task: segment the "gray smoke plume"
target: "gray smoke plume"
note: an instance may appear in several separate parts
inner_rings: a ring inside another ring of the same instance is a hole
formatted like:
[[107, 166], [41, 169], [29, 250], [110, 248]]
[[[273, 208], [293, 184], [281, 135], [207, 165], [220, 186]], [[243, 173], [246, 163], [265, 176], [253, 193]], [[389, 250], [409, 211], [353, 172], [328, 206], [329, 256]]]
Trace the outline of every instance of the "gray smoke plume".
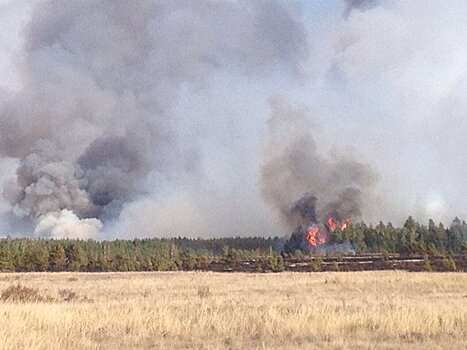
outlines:
[[298, 226], [308, 227], [314, 223], [318, 222], [316, 211], [317, 198], [312, 194], [306, 193], [296, 202], [295, 202], [291, 208], [282, 208], [282, 214], [287, 218], [287, 222], [293, 223], [293, 225]]
[[290, 229], [294, 229], [299, 226], [306, 226], [318, 222], [324, 222], [330, 215], [340, 220], [349, 217], [360, 218], [362, 203], [362, 192], [369, 190], [376, 180], [376, 176], [370, 167], [353, 159], [351, 155], [330, 157], [320, 153], [319, 148], [314, 139], [311, 126], [306, 111], [295, 108], [279, 98], [271, 99], [272, 115], [268, 122], [270, 139], [266, 149], [265, 160], [261, 173], [261, 186], [263, 198], [281, 214], [283, 223]]
[[0, 157], [20, 159], [15, 177], [5, 182], [3, 193], [16, 216], [36, 221], [35, 234], [62, 237], [94, 237], [105, 221], [116, 220], [125, 204], [144, 195], [148, 189], [181, 174], [199, 171], [197, 146], [179, 139], [177, 126], [181, 123], [173, 109], [178, 95], [183, 88], [202, 88], [206, 81], [223, 71], [234, 71], [239, 75], [265, 74], [269, 69], [279, 70], [294, 76], [300, 75], [302, 62], [307, 58], [308, 50], [304, 30], [287, 9], [277, 1], [216, 1], [212, 0], [176, 1], [168, 0], [131, 2], [124, 0], [83, 1], [49, 0], [35, 3], [24, 35], [24, 45], [17, 55], [22, 86], [16, 94], [2, 94], [0, 106]]
[[374, 7], [377, 6], [378, 0], [345, 0], [346, 8], [345, 6], [344, 14], [344, 18], [348, 18], [351, 12], [355, 10], [364, 11]]
[[84, 174], [72, 163], [62, 158], [60, 154], [50, 142], [41, 140], [37, 142], [31, 149], [31, 153], [26, 156], [16, 171], [16, 178], [7, 182], [4, 191], [4, 197], [9, 201], [13, 208], [13, 212], [20, 217], [27, 217], [38, 218], [51, 212], [57, 212], [67, 208], [83, 216], [92, 211], [92, 205], [89, 200], [87, 194], [81, 187], [80, 183], [83, 179]]
[[[75, 232], [90, 238], [102, 224], [98, 238], [125, 237], [235, 235], [283, 235], [278, 216], [286, 227], [322, 219], [327, 215], [360, 217], [371, 224], [386, 220], [401, 225], [410, 213], [423, 222], [429, 218], [446, 223], [455, 216], [465, 217], [467, 176], [467, 119], [463, 117], [467, 108], [466, 31], [467, 3], [462, 0], [443, 1], [371, 0], [340, 1], [272, 0], [142, 0], [136, 1], [112, 0], [0, 0], [0, 183], [5, 183], [0, 201], [0, 234], [71, 235]], [[271, 119], [267, 100], [272, 96], [281, 96], [290, 103], [274, 101]], [[267, 132], [271, 133], [265, 159], [262, 153]], [[379, 174], [377, 183], [366, 163]], [[91, 218], [78, 230], [68, 229]], [[292, 106], [304, 106], [303, 112]]]
[[[110, 137], [100, 138], [95, 140], [87, 147], [82, 155], [78, 158], [77, 163], [86, 175], [86, 182], [83, 186], [94, 206], [100, 209], [96, 215], [100, 217], [111, 217], [119, 213], [122, 205], [131, 199], [140, 187], [139, 181], [147, 175], [150, 169], [149, 165], [145, 160], [147, 156], [147, 149], [140, 144], [136, 144], [137, 137], [128, 137], [108, 136]], [[135, 144], [128, 144], [133, 141]]]

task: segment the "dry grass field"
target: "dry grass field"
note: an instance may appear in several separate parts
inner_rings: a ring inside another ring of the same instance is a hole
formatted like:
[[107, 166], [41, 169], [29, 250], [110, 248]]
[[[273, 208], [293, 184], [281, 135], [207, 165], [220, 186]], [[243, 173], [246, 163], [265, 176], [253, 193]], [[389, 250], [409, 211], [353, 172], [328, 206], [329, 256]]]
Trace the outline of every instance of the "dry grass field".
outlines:
[[382, 272], [332, 273], [228, 274], [175, 272], [171, 273], [68, 273], [0, 274], [0, 292], [16, 284], [37, 289], [39, 294], [34, 302], [8, 300], [0, 302], [0, 349], [192, 349], [398, 349], [402, 348], [425, 349], [465, 349], [467, 345], [467, 273], [412, 273], [387, 271]]

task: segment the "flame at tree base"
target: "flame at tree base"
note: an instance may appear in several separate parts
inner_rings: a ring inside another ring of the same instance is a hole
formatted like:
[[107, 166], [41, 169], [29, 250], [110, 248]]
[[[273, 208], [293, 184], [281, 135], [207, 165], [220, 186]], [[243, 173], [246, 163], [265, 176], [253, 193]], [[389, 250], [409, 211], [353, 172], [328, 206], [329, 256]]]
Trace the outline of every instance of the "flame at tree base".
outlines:
[[314, 224], [308, 228], [306, 235], [306, 240], [311, 246], [316, 247], [319, 245], [323, 245], [329, 242], [331, 234], [338, 229], [343, 230], [347, 229], [347, 228], [350, 223], [350, 219], [345, 219], [341, 224], [331, 216], [327, 221], [328, 230], [318, 225]]
[[316, 225], [314, 225], [309, 228], [307, 232], [306, 239], [313, 247], [324, 244], [328, 241], [328, 235], [323, 229]]

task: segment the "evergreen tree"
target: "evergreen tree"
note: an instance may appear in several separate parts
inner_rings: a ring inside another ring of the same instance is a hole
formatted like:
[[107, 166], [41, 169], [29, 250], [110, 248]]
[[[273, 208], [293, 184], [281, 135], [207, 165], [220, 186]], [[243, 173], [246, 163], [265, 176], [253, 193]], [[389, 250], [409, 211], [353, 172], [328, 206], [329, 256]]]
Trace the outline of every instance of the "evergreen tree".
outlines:
[[459, 251], [462, 244], [463, 236], [462, 228], [462, 224], [460, 219], [456, 217], [451, 224], [450, 228], [447, 232], [448, 239], [447, 246], [450, 252], [452, 252]]
[[0, 271], [5, 272], [15, 271], [14, 270], [15, 268], [13, 258], [13, 256], [12, 251], [6, 248], [3, 248], [0, 252]]
[[18, 269], [21, 271], [47, 271], [49, 264], [49, 254], [44, 244], [40, 242], [29, 241], [28, 244], [25, 244], [20, 258]]
[[128, 256], [129, 255], [117, 253], [112, 260], [112, 267], [114, 271], [119, 271], [123, 272], [127, 271], [131, 271], [130, 264], [130, 260]]
[[58, 244], [51, 247], [49, 259], [50, 270], [53, 271], [63, 271], [66, 269], [68, 262], [67, 263], [67, 258], [65, 252], [65, 250], [61, 244]]
[[98, 256], [98, 260], [96, 265], [96, 269], [99, 271], [103, 272], [111, 270], [110, 269], [110, 263], [108, 259], [106, 254], [103, 253]]
[[71, 245], [67, 247], [66, 251], [66, 255], [69, 265], [68, 265], [70, 270], [73, 271], [80, 271], [84, 269], [87, 265], [87, 259], [85, 251], [83, 249], [79, 243], [72, 243]]

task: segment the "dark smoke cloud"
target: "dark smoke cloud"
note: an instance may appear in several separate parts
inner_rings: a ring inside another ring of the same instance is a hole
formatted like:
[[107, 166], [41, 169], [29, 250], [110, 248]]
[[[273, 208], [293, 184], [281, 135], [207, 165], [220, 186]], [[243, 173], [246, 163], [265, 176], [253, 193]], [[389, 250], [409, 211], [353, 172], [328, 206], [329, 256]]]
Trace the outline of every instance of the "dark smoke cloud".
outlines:
[[344, 14], [344, 18], [348, 18], [352, 11], [356, 10], [363, 11], [370, 9], [378, 5], [379, 0], [345, 0], [346, 8], [345, 6]]
[[330, 157], [320, 153], [318, 145], [315, 143], [311, 126], [306, 111], [295, 108], [283, 100], [276, 98], [271, 100], [272, 115], [268, 122], [270, 139], [266, 149], [265, 161], [261, 173], [261, 186], [263, 198], [281, 214], [285, 225], [290, 229], [294, 229], [300, 225], [308, 225], [314, 222], [325, 221], [328, 215], [333, 215], [338, 219], [350, 216], [358, 218], [361, 214], [361, 209], [363, 204], [362, 193], [369, 190], [376, 180], [376, 176], [369, 166], [352, 159], [352, 155]]
[[41, 139], [32, 147], [31, 152], [21, 163], [16, 172], [16, 178], [7, 182], [4, 191], [4, 197], [9, 201], [13, 208], [13, 212], [20, 217], [27, 217], [38, 218], [51, 212], [57, 212], [63, 209], [68, 209], [85, 216], [91, 210], [92, 206], [88, 199], [87, 193], [81, 188], [81, 182], [84, 174], [72, 163], [64, 159], [52, 143]]
[[150, 169], [148, 162], [146, 161], [148, 150], [142, 144], [134, 142], [138, 140], [136, 137], [127, 137], [111, 136], [96, 139], [87, 147], [82, 155], [78, 159], [77, 163], [86, 175], [86, 182], [83, 187], [88, 194], [91, 201], [99, 210], [95, 215], [102, 217], [111, 217], [119, 213], [122, 205], [133, 198], [139, 191], [141, 181], [148, 173]]
[[[361, 216], [367, 222], [389, 221], [401, 225], [410, 213], [420, 220], [433, 219], [447, 223], [456, 215], [464, 218], [467, 201], [461, 190], [467, 186], [466, 87], [467, 8], [466, 1], [417, 1], [395, 0], [326, 2], [325, 6], [318, 1], [174, 0], [109, 1], [3, 0], [0, 5], [0, 182], [5, 184], [0, 204], [0, 234], [72, 235], [93, 236], [104, 223], [99, 235], [104, 238], [145, 236], [284, 234], [277, 220], [279, 216], [287, 227], [299, 222], [314, 220], [313, 205], [318, 222], [328, 214]], [[270, 140], [264, 160], [261, 152], [269, 113], [266, 100], [273, 95], [283, 96], [290, 104], [273, 102], [273, 115], [269, 120]], [[365, 164], [369, 163], [380, 176], [374, 186], [374, 176]], [[292, 210], [297, 203], [304, 204], [305, 210]], [[310, 112], [301, 111], [292, 106], [305, 106]]]
[[284, 208], [283, 211], [283, 215], [287, 218], [287, 222], [296, 227], [299, 226], [307, 227], [314, 223], [318, 222], [316, 210], [317, 198], [312, 194], [306, 193], [296, 202], [293, 205], [290, 209]]
[[111, 0], [95, 1], [49, 0], [35, 3], [24, 35], [24, 46], [17, 56], [22, 87], [16, 94], [3, 94], [0, 109], [0, 156], [7, 158], [18, 158], [20, 163], [15, 177], [5, 183], [4, 193], [15, 215], [37, 221], [36, 234], [63, 236], [94, 236], [104, 221], [117, 218], [125, 204], [144, 195], [147, 187], [156, 187], [159, 183], [146, 184], [157, 175], [165, 179], [198, 170], [199, 152], [194, 144], [183, 142], [178, 137], [180, 122], [173, 110], [180, 90], [188, 85], [199, 88], [221, 71], [232, 71], [239, 75], [266, 75], [271, 69], [298, 77], [302, 74], [302, 64], [308, 56], [307, 38], [304, 29], [278, 1], [220, 1], [192, 0], [142, 1]]

